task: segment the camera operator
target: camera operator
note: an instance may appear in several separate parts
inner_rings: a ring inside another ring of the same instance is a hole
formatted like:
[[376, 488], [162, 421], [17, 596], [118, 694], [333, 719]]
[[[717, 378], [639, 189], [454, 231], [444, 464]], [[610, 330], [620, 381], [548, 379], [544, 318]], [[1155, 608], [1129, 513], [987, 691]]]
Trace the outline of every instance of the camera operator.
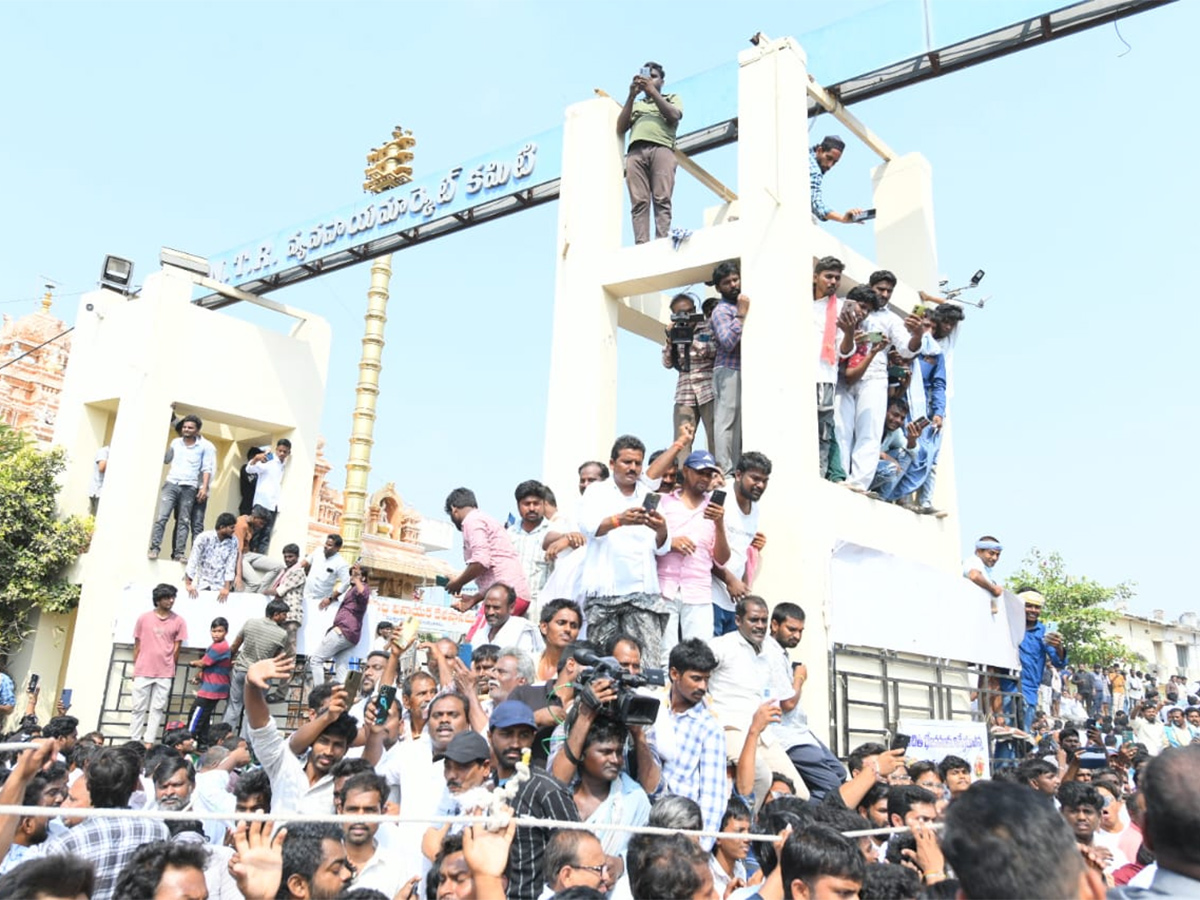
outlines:
[[[694, 430], [703, 422], [709, 452], [713, 453], [713, 408], [714, 404], [713, 365], [716, 353], [716, 346], [707, 315], [696, 310], [696, 299], [693, 294], [684, 292], [673, 297], [670, 304], [671, 326], [667, 331], [662, 356], [663, 367], [676, 369], [679, 373], [675, 390], [672, 433], [679, 433], [681, 423], [688, 421]], [[691, 441], [676, 455], [677, 465], [681, 466], [693, 447]]]
[[[568, 785], [574, 785], [573, 796], [582, 821], [638, 825], [647, 824], [650, 805], [644, 785], [658, 783], [661, 770], [646, 738], [645, 726], [625, 724], [605, 710], [606, 705], [618, 701], [618, 688], [612, 679], [598, 678], [580, 690], [579, 698], [566, 720], [567, 737], [551, 761], [550, 773]], [[601, 833], [606, 854], [613, 856], [622, 854], [630, 836], [628, 832], [606, 832]], [[625, 765], [627, 738], [631, 741], [637, 780], [630, 775]]]

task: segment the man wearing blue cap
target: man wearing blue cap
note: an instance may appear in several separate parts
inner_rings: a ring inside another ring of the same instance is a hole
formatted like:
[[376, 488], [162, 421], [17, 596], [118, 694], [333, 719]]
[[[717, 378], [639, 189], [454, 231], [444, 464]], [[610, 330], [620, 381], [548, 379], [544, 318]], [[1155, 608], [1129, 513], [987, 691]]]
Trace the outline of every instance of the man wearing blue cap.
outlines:
[[[529, 706], [517, 700], [507, 700], [496, 706], [489, 721], [489, 737], [496, 784], [499, 788], [517, 775], [517, 766], [525, 753], [531, 749], [536, 731], [534, 715]], [[563, 784], [539, 767], [529, 767], [529, 777], [522, 781], [509, 804], [516, 816], [578, 822], [579, 816], [571, 794]], [[539, 827], [518, 827], [512, 846], [507, 872], [509, 900], [536, 900], [542, 890], [544, 850], [551, 835], [550, 829]]]
[[713, 635], [712, 572], [714, 564], [721, 566], [728, 562], [731, 554], [723, 522], [724, 506], [711, 502], [708, 488], [715, 477], [722, 474], [713, 455], [698, 449], [688, 456], [681, 471], [681, 485], [675, 493], [662, 498], [659, 509], [666, 521], [671, 540], [669, 552], [657, 558], [658, 576], [661, 590], [669, 611], [662, 651], [664, 659], [679, 641], [694, 637], [707, 640]]

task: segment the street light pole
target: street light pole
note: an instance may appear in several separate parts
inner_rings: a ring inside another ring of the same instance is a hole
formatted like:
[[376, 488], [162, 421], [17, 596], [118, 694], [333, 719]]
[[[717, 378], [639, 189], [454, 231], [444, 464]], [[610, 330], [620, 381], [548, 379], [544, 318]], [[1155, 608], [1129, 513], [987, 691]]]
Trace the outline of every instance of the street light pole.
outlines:
[[[367, 487], [371, 466], [371, 453], [384, 345], [384, 330], [393, 259], [389, 254], [376, 259], [372, 266], [363, 340], [351, 434], [340, 531], [343, 541], [342, 554], [352, 561], [360, 556], [366, 516]], [[369, 153], [363, 189], [376, 194], [411, 181], [411, 148], [416, 142], [410, 133], [397, 126], [391, 141]]]

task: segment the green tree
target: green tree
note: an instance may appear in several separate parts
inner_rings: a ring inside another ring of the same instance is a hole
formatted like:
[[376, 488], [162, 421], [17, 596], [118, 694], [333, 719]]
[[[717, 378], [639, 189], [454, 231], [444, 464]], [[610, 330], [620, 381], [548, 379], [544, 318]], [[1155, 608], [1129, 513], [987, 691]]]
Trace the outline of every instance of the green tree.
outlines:
[[6, 656], [16, 651], [31, 632], [30, 619], [34, 609], [54, 613], [68, 612], [78, 605], [80, 587], [63, 580], [65, 571], [87, 547], [92, 534], [92, 520], [88, 517], [59, 518], [56, 511], [57, 477], [65, 467], [64, 452], [60, 449], [42, 451], [21, 433], [0, 424], [0, 656]]
[[1040, 620], [1058, 622], [1071, 663], [1107, 664], [1120, 659], [1130, 659], [1134, 655], [1121, 641], [1113, 636], [1107, 627], [1118, 618], [1113, 606], [1116, 602], [1129, 600], [1134, 594], [1132, 583], [1125, 582], [1109, 587], [1085, 577], [1075, 577], [1068, 574], [1062, 556], [1056, 552], [1045, 555], [1035, 547], [1022, 562], [1022, 568], [1007, 580], [1007, 587], [1014, 592], [1024, 586], [1033, 586], [1046, 600]]

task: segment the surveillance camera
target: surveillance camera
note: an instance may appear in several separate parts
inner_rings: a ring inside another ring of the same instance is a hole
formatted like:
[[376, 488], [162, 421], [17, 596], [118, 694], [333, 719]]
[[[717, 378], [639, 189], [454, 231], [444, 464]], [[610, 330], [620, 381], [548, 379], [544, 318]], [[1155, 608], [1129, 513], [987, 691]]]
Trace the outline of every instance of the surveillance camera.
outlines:
[[94, 304], [89, 302], [85, 307], [86, 311], [91, 312], [95, 310]]
[[971, 279], [970, 283], [972, 287], [977, 287], [979, 283], [983, 280], [985, 274], [984, 270], [981, 269], [976, 271]]

